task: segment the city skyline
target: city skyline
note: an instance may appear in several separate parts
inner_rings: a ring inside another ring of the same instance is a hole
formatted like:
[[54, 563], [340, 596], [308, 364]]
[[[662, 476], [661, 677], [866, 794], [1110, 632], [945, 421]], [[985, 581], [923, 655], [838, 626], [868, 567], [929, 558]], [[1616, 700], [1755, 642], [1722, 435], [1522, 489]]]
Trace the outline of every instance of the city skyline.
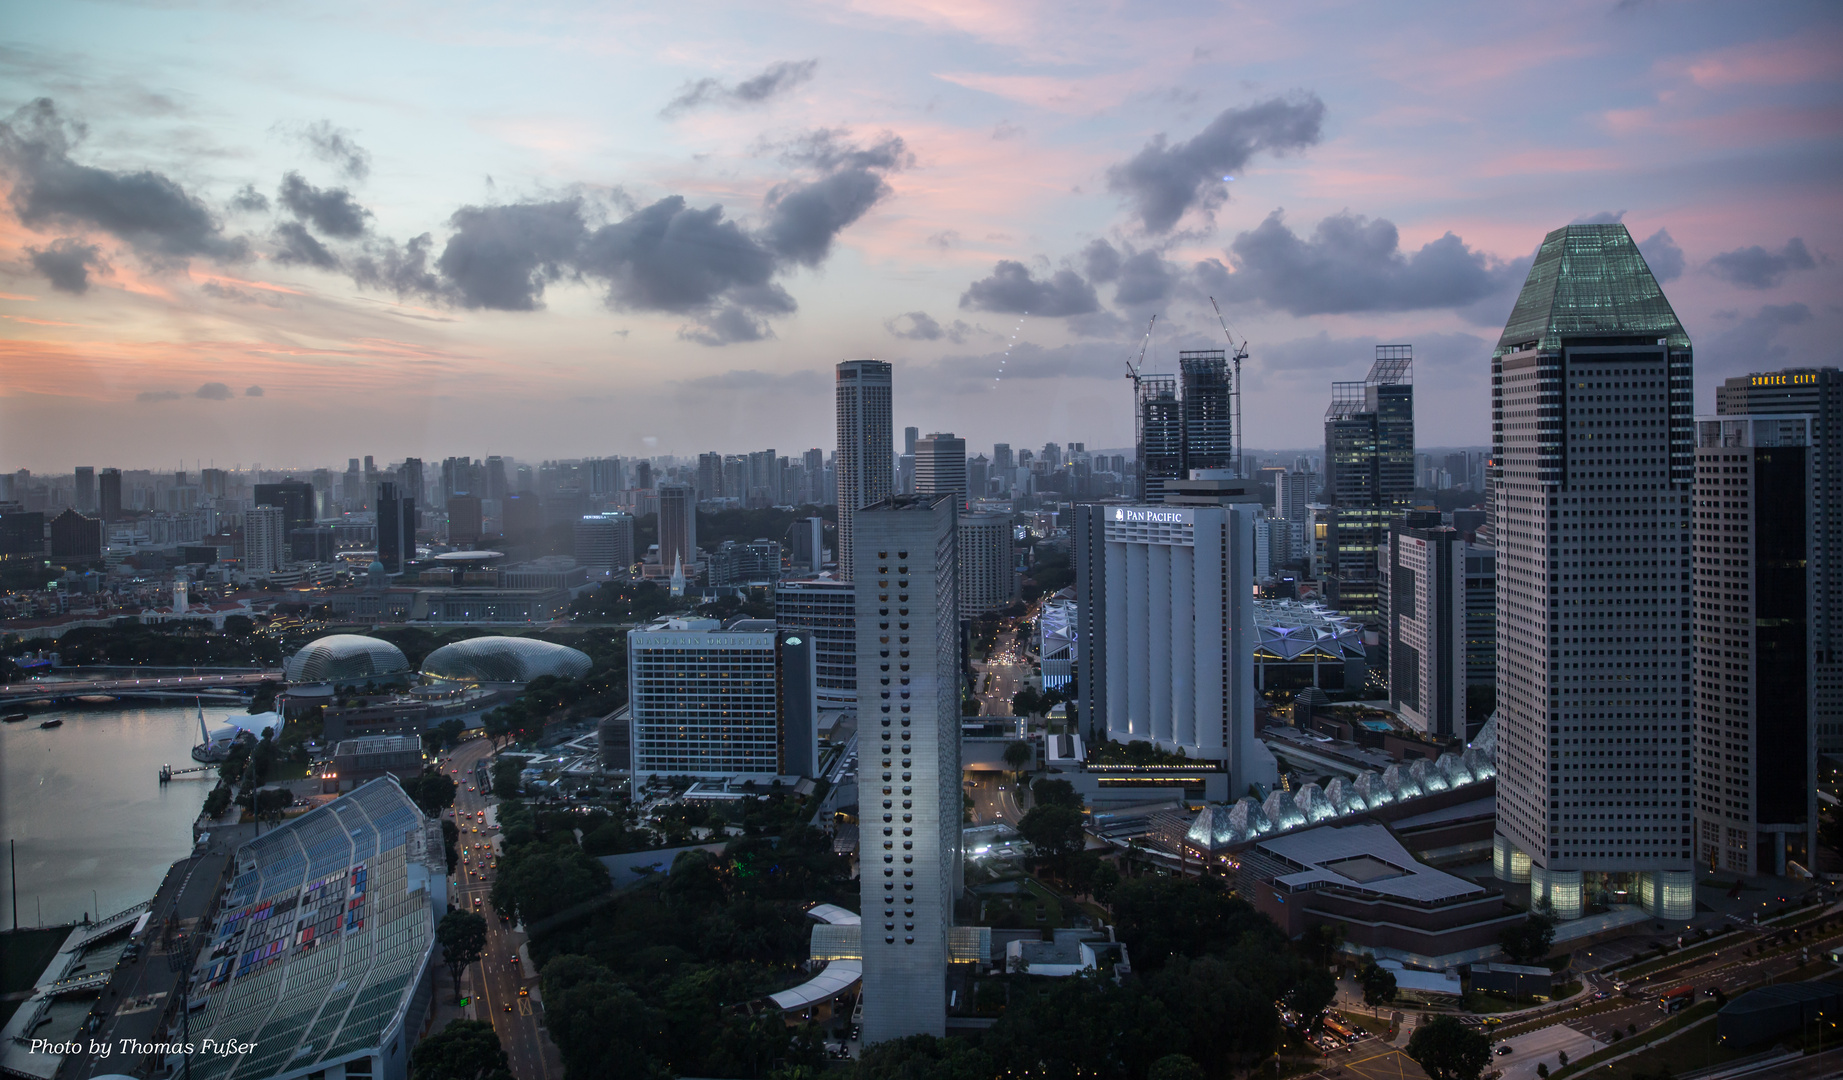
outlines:
[[[1700, 413], [1723, 377], [1795, 363], [1835, 363], [1836, 224], [1835, 13], [1779, 6], [1588, 4], [1482, 13], [1159, 11], [1060, 16], [1018, 5], [889, 8], [863, 3], [767, 18], [739, 8], [690, 31], [647, 16], [561, 9], [456, 25], [408, 7], [355, 38], [337, 15], [49, 8], [14, 22], [0, 76], [0, 167], [8, 194], [0, 231], [0, 454], [7, 468], [62, 469], [87, 461], [338, 459], [359, 445], [387, 460], [483, 440], [522, 458], [695, 453], [713, 428], [743, 444], [828, 446], [827, 369], [842, 358], [886, 358], [907, 381], [901, 425], [1026, 446], [1081, 434], [1092, 447], [1132, 445], [1123, 368], [1157, 313], [1146, 370], [1176, 372], [1178, 350], [1223, 347], [1209, 295], [1249, 345], [1247, 446], [1305, 444], [1325, 381], [1359, 377], [1376, 344], [1413, 343], [1422, 362], [1421, 405], [1456, 420], [1452, 442], [1482, 445], [1488, 433], [1488, 352], [1538, 242], [1560, 220], [1624, 218], [1700, 345]], [[297, 57], [338, 53], [341, 67], [311, 71]]]

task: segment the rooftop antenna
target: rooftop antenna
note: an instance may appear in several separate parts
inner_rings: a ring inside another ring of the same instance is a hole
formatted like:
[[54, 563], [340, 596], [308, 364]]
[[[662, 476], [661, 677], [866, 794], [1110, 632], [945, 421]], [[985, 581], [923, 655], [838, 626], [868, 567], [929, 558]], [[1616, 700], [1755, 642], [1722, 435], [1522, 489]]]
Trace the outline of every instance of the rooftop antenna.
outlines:
[[1248, 356], [1246, 338], [1238, 346], [1217, 303], [1212, 295], [1210, 301], [1224, 331], [1229, 347], [1230, 357], [1233, 367], [1231, 387], [1232, 425], [1231, 438], [1231, 455], [1237, 476], [1243, 478], [1242, 437], [1242, 425], [1241, 392], [1242, 388], [1241, 363]]

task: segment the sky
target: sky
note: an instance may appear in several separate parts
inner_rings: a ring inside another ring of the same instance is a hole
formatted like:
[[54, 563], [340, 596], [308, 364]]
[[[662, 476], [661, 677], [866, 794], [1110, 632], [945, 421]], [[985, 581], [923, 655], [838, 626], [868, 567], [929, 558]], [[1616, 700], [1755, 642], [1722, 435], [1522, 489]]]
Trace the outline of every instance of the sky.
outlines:
[[1489, 354], [1542, 235], [1575, 220], [1624, 221], [1695, 342], [1699, 411], [1728, 374], [1843, 360], [1843, 9], [1833, 3], [1603, 2], [1444, 4], [810, 0], [806, 4], [114, 3], [5, 1], [0, 28], [0, 468], [251, 466], [509, 454], [524, 459], [833, 447], [832, 364], [872, 356], [895, 364], [895, 425], [959, 433], [970, 443], [1131, 445], [1129, 363], [1172, 372], [1180, 349], [1221, 345], [1245, 340], [1246, 446], [1319, 445], [1331, 381], [1362, 378], [1378, 344], [1412, 343], [1421, 446], [1488, 445]]

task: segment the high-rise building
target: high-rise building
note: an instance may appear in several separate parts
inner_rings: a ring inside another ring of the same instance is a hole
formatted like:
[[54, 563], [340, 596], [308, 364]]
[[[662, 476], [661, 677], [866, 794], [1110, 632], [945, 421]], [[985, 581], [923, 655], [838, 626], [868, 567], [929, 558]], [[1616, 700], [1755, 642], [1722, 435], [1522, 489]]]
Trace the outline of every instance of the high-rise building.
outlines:
[[588, 568], [593, 576], [624, 577], [635, 562], [634, 520], [629, 514], [607, 511], [601, 514], [583, 516], [574, 525], [574, 551], [577, 561]]
[[862, 1041], [867, 1045], [917, 1034], [945, 1035], [947, 963], [954, 904], [962, 889], [961, 830], [960, 681], [956, 507], [950, 494], [920, 494], [883, 499], [855, 513], [858, 687], [863, 1009]]
[[1712, 872], [1786, 877], [1790, 863], [1810, 869], [1816, 852], [1817, 806], [1815, 703], [1820, 692], [1812, 665], [1811, 624], [1821, 604], [1809, 583], [1813, 577], [1815, 418], [1809, 414], [1754, 414], [1698, 418], [1693, 491], [1695, 631], [1696, 861]]
[[1376, 346], [1376, 358], [1365, 381], [1333, 383], [1333, 399], [1325, 415], [1326, 464], [1322, 502], [1335, 509], [1326, 541], [1326, 565], [1321, 571], [1327, 597], [1339, 610], [1360, 618], [1381, 619], [1377, 595], [1378, 552], [1389, 523], [1407, 509], [1414, 489], [1414, 428], [1411, 345]]
[[1137, 482], [1138, 500], [1143, 503], [1162, 503], [1165, 481], [1185, 476], [1183, 469], [1183, 418], [1177, 392], [1178, 378], [1168, 375], [1139, 375], [1134, 378], [1136, 441]]
[[990, 463], [982, 454], [966, 460], [967, 486], [969, 499], [983, 499], [990, 493]]
[[659, 503], [658, 522], [658, 539], [660, 562], [663, 567], [671, 567], [680, 559], [688, 575], [702, 557], [697, 541], [696, 493], [690, 484], [678, 482], [664, 482], [657, 485]]
[[916, 452], [917, 443], [919, 438], [919, 427], [907, 426], [904, 430], [904, 446], [903, 453], [912, 457]]
[[824, 568], [823, 517], [797, 518], [790, 526], [787, 534], [791, 571], [797, 575], [820, 573]]
[[28, 557], [36, 559], [42, 557], [46, 549], [45, 515], [43, 511], [26, 511], [0, 508], [0, 560]]
[[1227, 356], [1224, 350], [1195, 350], [1179, 352], [1183, 425], [1183, 476], [1193, 470], [1230, 470], [1240, 475], [1241, 464], [1236, 453], [1233, 410], [1234, 396]]
[[956, 496], [958, 509], [965, 510], [969, 496], [965, 440], [950, 433], [932, 433], [916, 442], [916, 495], [951, 494]]
[[278, 507], [284, 510], [287, 531], [313, 525], [315, 521], [315, 498], [311, 484], [304, 481], [286, 480], [280, 482], [254, 485], [254, 501], [256, 505]]
[[397, 479], [400, 493], [410, 499], [417, 509], [417, 516], [411, 521], [412, 533], [420, 524], [420, 507], [425, 503], [425, 485], [424, 464], [421, 458], [406, 458], [397, 471]]
[[994, 447], [993, 468], [1001, 473], [1005, 473], [1015, 468], [1015, 464], [1011, 445], [1007, 443], [996, 443]]
[[417, 518], [414, 499], [401, 491], [396, 483], [385, 481], [378, 484], [377, 509], [378, 559], [390, 574], [402, 574], [415, 559], [416, 523]]
[[51, 521], [49, 526], [50, 554], [53, 559], [82, 560], [100, 559], [103, 547], [103, 523], [98, 519], [84, 516], [71, 509], [66, 509]]
[[1810, 415], [1811, 419], [1811, 485], [1807, 508], [1812, 524], [1808, 587], [1814, 599], [1808, 642], [1816, 689], [1812, 721], [1820, 753], [1843, 754], [1843, 370], [1836, 368], [1794, 368], [1730, 378], [1717, 388], [1717, 412], [1723, 416], [1754, 413]]
[[627, 640], [629, 675], [632, 759], [631, 774], [636, 787], [656, 775], [764, 779], [779, 776], [810, 776], [816, 771], [817, 737], [814, 686], [814, 653], [797, 634], [783, 634], [774, 629], [722, 629], [718, 619], [671, 619], [629, 632]]
[[643, 459], [635, 462], [634, 475], [634, 488], [640, 490], [653, 490], [655, 483], [654, 469], [651, 460]]
[[970, 514], [959, 517], [959, 600], [961, 617], [971, 619], [994, 614], [1008, 606], [1017, 598], [1017, 575], [1014, 569], [1013, 528], [1009, 516], [1002, 514]]
[[484, 535], [482, 500], [479, 496], [470, 494], [457, 494], [449, 497], [447, 502], [449, 543], [461, 546], [471, 546], [479, 543]]
[[1165, 494], [1176, 496], [1180, 485], [1197, 485], [1183, 494], [1190, 506], [1076, 504], [1071, 543], [1078, 595], [1081, 715], [1092, 739], [1151, 742], [1162, 749], [1220, 763], [1228, 775], [1224, 797], [1240, 797], [1252, 785], [1277, 783], [1277, 762], [1258, 740], [1255, 726], [1254, 521], [1260, 509], [1258, 498], [1233, 486], [1239, 481], [1174, 481]]
[[812, 448], [802, 454], [802, 463], [805, 476], [806, 490], [802, 501], [819, 507], [836, 501], [828, 487], [826, 477], [827, 471], [824, 451], [820, 448]]
[[94, 512], [96, 508], [96, 494], [95, 469], [91, 466], [80, 466], [75, 468], [74, 479], [74, 504], [76, 509], [83, 512]]
[[98, 476], [98, 507], [102, 521], [106, 523], [120, 520], [123, 516], [122, 487], [122, 476], [120, 470], [115, 468], [104, 468]]
[[[1496, 549], [1468, 541], [1465, 548], [1466, 628], [1466, 679], [1468, 687], [1495, 687], [1497, 674], [1496, 655]], [[1468, 741], [1475, 737], [1485, 718], [1468, 716], [1466, 737]]]
[[243, 569], [249, 576], [259, 578], [284, 568], [288, 563], [291, 555], [288, 539], [289, 534], [287, 512], [284, 507], [270, 504], [259, 504], [246, 511], [244, 518], [244, 546]]
[[855, 591], [853, 585], [826, 573], [777, 581], [775, 591], [776, 627], [783, 631], [804, 631], [815, 644], [817, 701], [820, 708], [851, 711], [857, 704], [857, 638], [855, 626]]
[[472, 492], [493, 500], [503, 500], [515, 493], [508, 481], [506, 459], [499, 456], [489, 456], [485, 462], [484, 491]]
[[1566, 920], [1618, 896], [1635, 896], [1653, 916], [1678, 922], [1694, 915], [1691, 821], [1689, 504], [1693, 462], [1693, 354], [1690, 340], [1624, 226], [1586, 224], [1555, 230], [1544, 239], [1492, 357], [1494, 441], [1489, 493], [1497, 548], [1498, 800], [1494, 861], [1499, 879], [1529, 883], [1531, 898]]
[[852, 539], [855, 511], [890, 496], [893, 492], [892, 435], [892, 367], [888, 362], [873, 360], [847, 360], [836, 365], [836, 392], [837, 446], [834, 496], [839, 507], [836, 550], [838, 574], [849, 581], [855, 566]]
[[1426, 735], [1441, 740], [1465, 737], [1467, 670], [1466, 543], [1456, 529], [1439, 525], [1437, 512], [1430, 523], [1415, 521], [1415, 513], [1392, 525], [1383, 542], [1380, 581], [1387, 638], [1390, 699], [1400, 718]]

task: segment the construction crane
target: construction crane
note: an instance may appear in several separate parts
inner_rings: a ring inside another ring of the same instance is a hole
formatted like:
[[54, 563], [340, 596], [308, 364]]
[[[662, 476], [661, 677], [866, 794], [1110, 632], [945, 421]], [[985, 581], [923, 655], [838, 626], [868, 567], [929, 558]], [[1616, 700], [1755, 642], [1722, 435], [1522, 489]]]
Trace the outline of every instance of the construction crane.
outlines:
[[1148, 326], [1136, 364], [1131, 360], [1126, 361], [1127, 373], [1125, 377], [1133, 381], [1137, 389], [1140, 381], [1140, 371], [1143, 367], [1151, 333], [1158, 315], [1154, 314], [1148, 322]]
[[1241, 363], [1248, 356], [1246, 338], [1238, 345], [1226, 324], [1226, 320], [1212, 295], [1210, 301], [1224, 331], [1229, 348], [1230, 359], [1233, 367], [1231, 387], [1232, 422], [1231, 441], [1231, 456], [1238, 477], [1243, 472], [1242, 448], [1242, 425], [1241, 392], [1242, 388]]

